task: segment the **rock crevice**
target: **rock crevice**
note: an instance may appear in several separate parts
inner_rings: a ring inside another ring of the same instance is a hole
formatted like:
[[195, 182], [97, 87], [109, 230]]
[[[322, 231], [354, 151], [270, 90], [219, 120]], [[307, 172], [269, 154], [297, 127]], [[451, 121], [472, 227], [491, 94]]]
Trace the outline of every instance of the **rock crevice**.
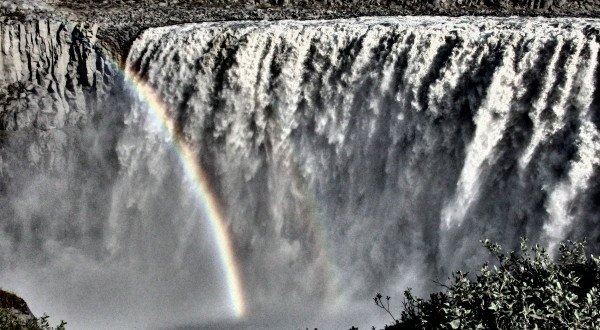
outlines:
[[35, 22], [13, 22], [0, 25], [0, 129], [11, 131], [32, 128], [45, 130], [78, 124], [87, 114], [100, 95], [106, 94], [112, 72], [110, 65], [106, 63], [100, 50], [95, 47], [97, 31], [97, 26], [86, 27], [82, 25], [68, 24], [50, 20], [42, 20]]

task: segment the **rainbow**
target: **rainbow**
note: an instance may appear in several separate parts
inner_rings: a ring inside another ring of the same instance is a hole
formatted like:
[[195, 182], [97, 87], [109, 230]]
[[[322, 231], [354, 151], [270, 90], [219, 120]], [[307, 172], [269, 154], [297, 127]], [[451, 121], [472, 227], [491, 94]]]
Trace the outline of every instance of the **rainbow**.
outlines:
[[161, 100], [151, 87], [128, 68], [120, 69], [125, 80], [137, 95], [146, 105], [151, 114], [155, 117], [162, 127], [163, 131], [171, 137], [177, 153], [182, 164], [186, 176], [192, 180], [195, 195], [202, 206], [208, 218], [212, 232], [222, 264], [231, 305], [235, 318], [241, 318], [245, 316], [247, 310], [241, 278], [224, 215], [216, 198], [211, 190], [207, 177], [199, 163], [197, 155], [186, 142], [183, 136], [177, 132], [173, 119], [169, 116], [166, 105]]
[[[236, 318], [242, 318], [247, 314], [247, 309], [242, 280], [227, 226], [227, 222], [217, 199], [211, 189], [207, 177], [199, 163], [197, 155], [175, 128], [174, 121], [169, 115], [167, 106], [161, 100], [150, 85], [138, 77], [137, 73], [127, 67], [126, 61], [112, 59], [108, 52], [102, 52], [101, 58], [123, 75], [124, 80], [141, 101], [145, 103], [147, 109], [161, 125], [162, 131], [170, 137], [181, 162], [185, 174], [193, 183], [194, 194], [203, 210], [207, 216], [223, 269], [228, 295], [233, 313]], [[63, 24], [68, 25], [72, 28], [78, 28], [77, 24], [69, 23], [70, 19], [62, 15], [61, 11], [55, 11], [51, 5], [46, 5], [43, 9], [57, 13], [63, 20]], [[93, 46], [96, 42], [88, 38], [88, 42]]]
[[[177, 132], [173, 119], [169, 115], [167, 106], [163, 103], [152, 87], [127, 66], [126, 61], [120, 61], [111, 58], [108, 52], [103, 52], [102, 59], [115, 68], [123, 75], [124, 80], [135, 93], [140, 101], [144, 102], [151, 115], [159, 122], [163, 132], [170, 137], [181, 162], [185, 174], [193, 183], [193, 190], [208, 219], [222, 265], [230, 304], [235, 318], [242, 318], [247, 314], [247, 309], [242, 280], [227, 226], [227, 222], [217, 199], [211, 189], [207, 177], [199, 163], [197, 155], [185, 140], [183, 136]], [[67, 18], [63, 16], [64, 24], [71, 24], [73, 28], [78, 28]], [[90, 45], [94, 45], [94, 41], [88, 39]], [[45, 9], [55, 11], [51, 7]]]
[[[151, 87], [134, 72], [127, 67], [126, 61], [122, 62], [111, 58], [107, 52], [103, 52], [101, 59], [114, 67], [122, 74], [125, 81], [137, 95], [138, 99], [144, 102], [151, 115], [155, 117], [162, 127], [163, 132], [171, 138], [184, 170], [186, 176], [192, 180], [195, 195], [207, 216], [215, 240], [222, 265], [233, 313], [236, 318], [242, 318], [248, 313], [240, 273], [228, 229], [226, 219], [214, 194], [211, 190], [207, 177], [199, 163], [197, 155], [175, 128], [174, 121], [169, 115], [166, 106]], [[69, 23], [70, 19], [66, 17], [59, 11], [54, 10], [53, 6], [47, 4], [42, 6], [46, 10], [54, 12], [63, 18], [63, 24], [69, 25], [73, 28], [78, 28], [75, 24]], [[91, 46], [95, 44], [94, 40], [87, 39]]]
[[[123, 61], [111, 58], [109, 52], [103, 52], [101, 59], [121, 73], [126, 84], [161, 127], [161, 131], [170, 138], [180, 161], [186, 177], [191, 180], [193, 191], [199, 205], [203, 210], [209, 223], [212, 236], [215, 242], [224, 275], [228, 298], [233, 317], [239, 319], [247, 316], [247, 304], [238, 263], [235, 254], [226, 219], [215, 195], [211, 189], [209, 181], [206, 174], [200, 165], [198, 155], [186, 141], [185, 137], [177, 131], [175, 122], [169, 114], [168, 107], [161, 99], [152, 86], [143, 79]], [[338, 285], [339, 281], [327, 255], [327, 241], [323, 235], [324, 231], [323, 224], [313, 217], [308, 220], [316, 233], [318, 246], [324, 251], [323, 270], [325, 274], [333, 275], [333, 279], [329, 279], [334, 287], [325, 294], [328, 300], [332, 299], [337, 302]], [[69, 22], [69, 18], [65, 18], [64, 22]], [[312, 199], [312, 204], [316, 204], [316, 200]], [[89, 40], [90, 44], [94, 44], [93, 40]], [[314, 210], [318, 209], [315, 205]]]

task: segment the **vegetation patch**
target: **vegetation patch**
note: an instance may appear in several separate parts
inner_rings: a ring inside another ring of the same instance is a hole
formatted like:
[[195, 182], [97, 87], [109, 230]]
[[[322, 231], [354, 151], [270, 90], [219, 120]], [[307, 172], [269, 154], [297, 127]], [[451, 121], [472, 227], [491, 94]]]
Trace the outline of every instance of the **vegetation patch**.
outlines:
[[49, 323], [49, 316], [45, 314], [38, 319], [34, 316], [24, 300], [13, 293], [6, 291], [0, 289], [0, 329], [7, 330], [65, 330], [66, 322], [62, 321], [58, 326], [52, 327]]
[[409, 289], [404, 292], [403, 310], [398, 319], [390, 312], [389, 297], [384, 298], [379, 292], [374, 299], [376, 304], [391, 315], [393, 323], [385, 328], [389, 330], [402, 329], [600, 329], [600, 258], [586, 255], [585, 250], [586, 242], [568, 242], [560, 246], [557, 260], [553, 260], [544, 249], [537, 245], [532, 248], [528, 247], [527, 242], [523, 238], [519, 252], [503, 253], [501, 246], [487, 240], [482, 243], [494, 257], [495, 261], [492, 265], [485, 263], [474, 277], [460, 271], [453, 274], [444, 291], [431, 294], [428, 300], [415, 297]]

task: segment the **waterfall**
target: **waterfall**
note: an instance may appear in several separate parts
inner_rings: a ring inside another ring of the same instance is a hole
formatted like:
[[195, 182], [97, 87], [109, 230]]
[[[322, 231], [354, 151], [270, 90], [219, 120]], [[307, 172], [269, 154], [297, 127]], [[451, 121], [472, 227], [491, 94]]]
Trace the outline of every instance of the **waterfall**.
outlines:
[[[137, 78], [115, 82], [114, 96], [100, 105], [94, 118], [78, 129], [60, 129], [61, 141], [73, 147], [65, 171], [18, 170], [16, 159], [0, 168], [10, 173], [4, 200], [12, 220], [4, 229], [1, 262], [17, 269], [9, 274], [36, 270], [40, 262], [51, 278], [68, 268], [68, 279], [82, 274], [86, 280], [73, 284], [79, 290], [90, 282], [108, 287], [111, 297], [100, 297], [121, 307], [138, 322], [148, 321], [147, 311], [168, 307], [169, 323], [179, 320], [205, 322], [231, 317], [226, 265], [210, 226], [215, 223], [202, 198], [213, 198], [232, 249], [250, 318], [280, 310], [292, 314], [325, 307], [325, 314], [365, 305], [375, 291], [389, 292], [399, 302], [402, 290], [409, 286], [421, 293], [440, 289], [431, 281], [446, 278], [452, 269], [473, 269], [487, 258], [478, 240], [488, 238], [514, 249], [523, 235], [553, 251], [562, 240], [587, 238], [593, 252], [600, 251], [598, 187], [600, 157], [598, 49], [600, 21], [594, 19], [391, 17], [319, 21], [217, 22], [155, 28], [145, 31], [132, 45], [126, 68]], [[341, 328], [365, 324], [357, 317], [332, 323]], [[202, 184], [189, 169], [191, 163], [202, 169]], [[19, 267], [19, 263], [33, 254], [42, 261]], [[70, 307], [68, 296], [60, 303]], [[305, 327], [295, 323], [286, 327]]]

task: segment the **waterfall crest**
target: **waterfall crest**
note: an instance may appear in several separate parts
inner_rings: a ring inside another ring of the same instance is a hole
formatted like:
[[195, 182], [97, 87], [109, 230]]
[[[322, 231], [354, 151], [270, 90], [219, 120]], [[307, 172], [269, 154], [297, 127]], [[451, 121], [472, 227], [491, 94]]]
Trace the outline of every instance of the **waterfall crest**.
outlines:
[[228, 215], [233, 234], [252, 287], [260, 286], [265, 276], [260, 271], [273, 263], [273, 257], [289, 266], [289, 274], [275, 273], [265, 283], [290, 287], [290, 278], [307, 271], [307, 261], [320, 261], [330, 265], [322, 280], [359, 283], [360, 290], [405, 277], [406, 272], [426, 277], [434, 269], [450, 270], [473, 258], [478, 240], [487, 237], [515, 246], [519, 236], [526, 236], [553, 249], [560, 240], [596, 235], [597, 208], [587, 199], [595, 195], [593, 180], [598, 174], [598, 131], [596, 115], [598, 45], [597, 20], [424, 18], [409, 17], [307, 22], [250, 23], [246, 22], [197, 24], [148, 30], [135, 42], [127, 62], [158, 91], [189, 143], [201, 151], [202, 161], [211, 170]]

